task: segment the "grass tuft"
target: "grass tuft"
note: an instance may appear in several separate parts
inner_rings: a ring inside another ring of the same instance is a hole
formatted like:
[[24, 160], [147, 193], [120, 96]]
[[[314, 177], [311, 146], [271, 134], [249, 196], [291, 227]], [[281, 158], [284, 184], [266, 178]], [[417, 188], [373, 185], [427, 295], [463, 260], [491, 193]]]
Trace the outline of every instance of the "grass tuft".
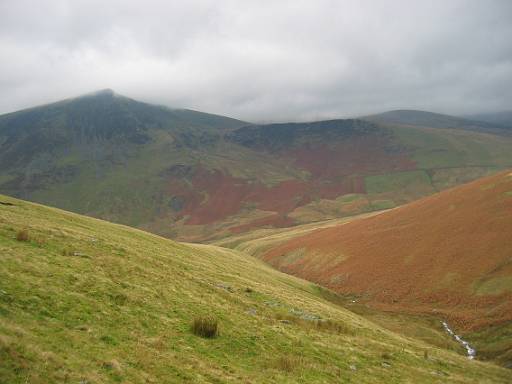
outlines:
[[218, 336], [218, 320], [210, 316], [206, 316], [204, 317], [197, 317], [193, 320], [191, 328], [192, 332], [196, 335], [205, 338], [214, 338]]
[[285, 355], [279, 357], [273, 361], [272, 367], [281, 371], [290, 373], [302, 368], [304, 364], [303, 358], [295, 356], [289, 355]]
[[352, 335], [355, 333], [353, 329], [346, 324], [342, 322], [330, 320], [319, 320], [315, 322], [315, 324], [316, 328], [320, 330], [325, 330], [330, 331], [337, 334], [345, 334]]
[[382, 359], [387, 360], [391, 360], [392, 358], [391, 354], [388, 353], [388, 352], [385, 352], [381, 353], [381, 355]]
[[30, 238], [28, 230], [24, 229], [23, 230], [19, 230], [16, 234], [16, 240], [22, 242], [26, 242], [30, 240]]
[[75, 253], [76, 252], [75, 249], [69, 246], [68, 246], [62, 250], [62, 255], [65, 256], [73, 256]]

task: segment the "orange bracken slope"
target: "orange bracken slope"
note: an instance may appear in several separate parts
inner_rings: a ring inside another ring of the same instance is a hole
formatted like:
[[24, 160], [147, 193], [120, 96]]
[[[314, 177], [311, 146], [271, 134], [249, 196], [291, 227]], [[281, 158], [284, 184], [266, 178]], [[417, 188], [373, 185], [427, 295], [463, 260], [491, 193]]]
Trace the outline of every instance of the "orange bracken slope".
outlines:
[[326, 286], [338, 292], [356, 294], [383, 308], [438, 313], [469, 328], [512, 321], [512, 173], [509, 171], [445, 191], [379, 215], [362, 219], [332, 228], [324, 229], [291, 240], [267, 252], [262, 258], [280, 269]]

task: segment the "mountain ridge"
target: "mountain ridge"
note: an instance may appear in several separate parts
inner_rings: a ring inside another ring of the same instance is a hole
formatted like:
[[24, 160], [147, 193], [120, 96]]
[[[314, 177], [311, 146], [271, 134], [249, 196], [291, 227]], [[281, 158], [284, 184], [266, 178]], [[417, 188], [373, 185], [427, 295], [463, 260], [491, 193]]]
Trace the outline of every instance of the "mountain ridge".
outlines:
[[512, 113], [511, 109], [506, 111], [499, 111], [490, 113], [470, 114], [472, 115], [463, 116], [466, 118], [473, 119], [473, 120], [486, 122], [503, 126], [503, 127], [512, 128]]
[[496, 133], [506, 135], [511, 133], [501, 124], [496, 124], [490, 121], [473, 119], [469, 116], [465, 117], [460, 117], [432, 112], [419, 110], [399, 109], [362, 117], [362, 119], [387, 124], [394, 124], [441, 128], [448, 128], [472, 130]]
[[60, 102], [0, 116], [0, 192], [89, 215], [139, 227], [168, 237], [191, 241], [225, 237], [257, 227], [280, 227], [359, 214], [399, 205], [450, 186], [512, 166], [512, 139], [489, 132], [404, 126], [353, 119], [259, 125], [189, 110], [174, 110], [141, 102], [121, 96], [109, 89]]

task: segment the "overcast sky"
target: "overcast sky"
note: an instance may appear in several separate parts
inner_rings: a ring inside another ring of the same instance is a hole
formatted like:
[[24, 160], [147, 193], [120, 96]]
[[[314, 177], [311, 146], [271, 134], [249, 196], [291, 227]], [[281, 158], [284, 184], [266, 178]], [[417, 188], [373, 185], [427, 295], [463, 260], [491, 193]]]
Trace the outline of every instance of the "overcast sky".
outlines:
[[455, 114], [512, 109], [512, 0], [373, 0], [248, 1], [238, 0], [186, 1], [0, 0], [0, 114], [105, 88], [112, 88], [118, 93], [134, 98], [175, 107], [184, 107], [232, 116], [252, 121], [298, 120], [353, 116], [393, 109], [420, 109]]

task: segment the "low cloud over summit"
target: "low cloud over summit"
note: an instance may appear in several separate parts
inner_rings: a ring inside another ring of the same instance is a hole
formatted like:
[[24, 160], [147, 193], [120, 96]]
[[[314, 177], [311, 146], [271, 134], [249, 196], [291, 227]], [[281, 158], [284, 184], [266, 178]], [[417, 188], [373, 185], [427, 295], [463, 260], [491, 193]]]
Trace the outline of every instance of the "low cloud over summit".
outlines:
[[392, 109], [422, 109], [454, 114], [465, 114], [508, 109], [512, 94], [512, 2], [505, 0], [461, 0], [418, 2], [404, 1], [227, 1], [148, 1], [144, 3], [121, 1], [42, 1], [4, 0], [0, 4], [0, 114], [107, 87], [132, 97], [171, 106], [193, 108], [253, 121], [301, 120], [360, 115]]

